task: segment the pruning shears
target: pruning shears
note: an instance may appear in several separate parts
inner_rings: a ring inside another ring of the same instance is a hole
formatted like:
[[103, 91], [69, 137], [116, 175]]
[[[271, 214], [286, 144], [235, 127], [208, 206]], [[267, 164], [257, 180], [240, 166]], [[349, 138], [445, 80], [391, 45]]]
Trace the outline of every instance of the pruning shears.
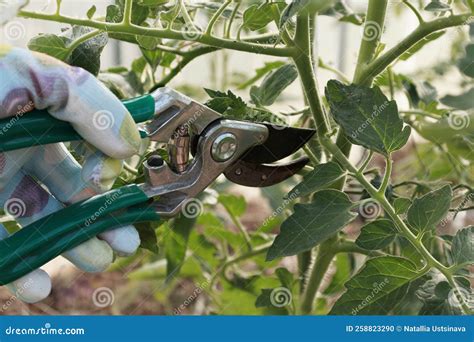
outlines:
[[[146, 137], [155, 142], [168, 144], [169, 160], [165, 160], [157, 154], [153, 154], [144, 162], [145, 180], [143, 184], [133, 184], [121, 187], [72, 205], [42, 218], [27, 226], [0, 242], [0, 285], [5, 285], [34, 270], [66, 251], [77, 246], [100, 233], [118, 226], [170, 218], [177, 215], [193, 198], [209, 186], [222, 173], [232, 182], [246, 186], [259, 187], [274, 185], [294, 175], [308, 163], [308, 159], [303, 157], [284, 164], [272, 164], [295, 153], [315, 134], [314, 130], [279, 126], [266, 123], [257, 123], [226, 119], [211, 109], [170, 88], [160, 88], [151, 94], [123, 102], [140, 127], [142, 137]], [[37, 145], [78, 140], [82, 139], [68, 123], [55, 119], [44, 111], [30, 112], [14, 121], [6, 119], [0, 121], [0, 129], [3, 133], [0, 138], [0, 152]]]

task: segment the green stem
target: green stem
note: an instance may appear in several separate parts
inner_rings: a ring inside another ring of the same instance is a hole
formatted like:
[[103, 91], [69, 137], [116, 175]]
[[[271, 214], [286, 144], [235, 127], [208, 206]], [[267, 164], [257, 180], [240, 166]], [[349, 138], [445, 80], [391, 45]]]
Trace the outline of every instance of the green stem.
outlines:
[[241, 234], [244, 239], [246, 244], [249, 251], [253, 250], [252, 249], [251, 239], [248, 233], [238, 217], [235, 215], [233, 213], [230, 209], [225, 206], [224, 206], [227, 212], [235, 226], [238, 228]]
[[68, 53], [65, 59], [67, 59], [78, 46], [90, 39], [100, 34], [103, 31], [97, 30], [93, 30], [82, 36], [73, 41], [68, 47]]
[[125, 26], [130, 26], [132, 23], [131, 18], [132, 16], [133, 0], [125, 0], [124, 9], [123, 19], [121, 24]]
[[232, 12], [227, 25], [225, 33], [225, 38], [229, 39], [231, 34], [232, 25], [237, 14], [240, 6], [241, 4], [241, 2], [237, 2]]
[[364, 34], [361, 42], [357, 64], [354, 79], [354, 84], [370, 84], [373, 79], [366, 78], [365, 80], [363, 71], [369, 63], [373, 60], [383, 32], [385, 21], [386, 11], [388, 3], [388, 0], [370, 0], [369, 2], [366, 21], [364, 27]]
[[309, 19], [307, 15], [299, 15], [297, 19], [297, 27], [294, 40], [295, 46], [295, 52], [292, 57], [297, 69], [303, 85], [305, 95], [311, 110], [315, 123], [318, 136], [322, 137], [329, 131], [329, 127], [318, 90], [318, 85], [315, 76], [315, 72], [311, 58], [311, 50], [309, 34]]
[[399, 114], [416, 115], [428, 117], [439, 120], [441, 116], [434, 114], [421, 110], [406, 110], [404, 111], [400, 111]]
[[415, 6], [411, 4], [408, 0], [403, 0], [403, 3], [414, 13], [418, 20], [420, 24], [423, 24], [425, 22], [421, 14]]
[[367, 157], [364, 161], [362, 165], [359, 167], [358, 171], [359, 173], [363, 173], [372, 159], [374, 153], [372, 152], [374, 151], [369, 151], [369, 153]]
[[319, 246], [316, 256], [315, 262], [312, 268], [305, 291], [302, 296], [301, 309], [301, 314], [309, 314], [312, 312], [314, 299], [330, 264], [337, 252], [336, 246], [338, 237], [334, 236]]
[[46, 14], [21, 10], [18, 14], [20, 17], [44, 20], [96, 28], [105, 31], [115, 33], [121, 33], [154, 37], [184, 41], [188, 41], [188, 37], [197, 37], [192, 41], [207, 45], [222, 48], [253, 53], [282, 57], [289, 57], [294, 55], [294, 47], [275, 47], [272, 45], [264, 45], [256, 43], [250, 43], [252, 37], [244, 41], [239, 41], [228, 39], [219, 38], [197, 32], [191, 32], [184, 34], [180, 31], [169, 29], [165, 29], [151, 28], [134, 25], [133, 23], [128, 26], [118, 23], [108, 23], [95, 20], [83, 19], [60, 15], [52, 14]]
[[399, 43], [379, 57], [361, 69], [361, 70], [358, 74], [358, 82], [364, 84], [369, 84], [374, 77], [385, 70], [388, 66], [396, 60], [415, 44], [429, 35], [433, 33], [450, 27], [454, 27], [468, 24], [471, 14], [462, 14], [436, 19], [429, 22], [425, 22], [417, 27], [413, 32]]
[[224, 2], [220, 7], [214, 14], [210, 20], [208, 26], [206, 30], [206, 34], [208, 35], [212, 35], [212, 31], [215, 24], [227, 7], [231, 4], [232, 0], [228, 0]]
[[386, 159], [386, 166], [383, 180], [379, 190], [380, 195], [384, 195], [387, 189], [390, 182], [390, 179], [392, 171], [393, 162], [390, 155]]

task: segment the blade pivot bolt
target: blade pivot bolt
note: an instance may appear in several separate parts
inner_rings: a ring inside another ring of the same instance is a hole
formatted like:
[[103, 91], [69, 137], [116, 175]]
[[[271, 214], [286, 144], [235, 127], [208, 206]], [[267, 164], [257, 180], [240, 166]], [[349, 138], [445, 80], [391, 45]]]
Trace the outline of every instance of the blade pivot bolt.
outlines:
[[218, 162], [224, 162], [228, 160], [233, 157], [237, 149], [237, 140], [235, 135], [231, 133], [223, 133], [217, 137], [214, 141], [212, 145], [212, 149], [211, 150], [213, 159]]

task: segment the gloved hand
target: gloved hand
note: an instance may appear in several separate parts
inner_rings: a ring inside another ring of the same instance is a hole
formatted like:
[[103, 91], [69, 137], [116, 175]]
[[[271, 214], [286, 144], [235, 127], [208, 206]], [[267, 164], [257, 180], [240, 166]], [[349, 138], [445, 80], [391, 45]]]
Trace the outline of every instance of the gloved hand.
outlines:
[[[109, 189], [121, 171], [122, 164], [120, 160], [136, 154], [140, 145], [140, 137], [132, 117], [119, 100], [90, 74], [82, 69], [69, 66], [46, 55], [0, 45], [0, 118], [11, 117], [12, 122], [32, 109], [47, 109], [55, 118], [69, 122], [87, 143], [83, 167], [79, 165], [63, 144], [54, 144], [0, 153], [0, 205], [20, 226], [24, 226], [63, 207]], [[126, 226], [101, 234], [62, 255], [84, 272], [102, 272], [112, 263], [114, 251], [120, 255], [129, 255], [135, 252], [140, 242], [138, 233], [133, 226]], [[38, 269], [6, 286], [23, 302], [34, 303], [47, 297], [51, 290], [51, 280], [45, 271]], [[10, 232], [1, 224], [0, 229], [0, 239], [7, 237]]]

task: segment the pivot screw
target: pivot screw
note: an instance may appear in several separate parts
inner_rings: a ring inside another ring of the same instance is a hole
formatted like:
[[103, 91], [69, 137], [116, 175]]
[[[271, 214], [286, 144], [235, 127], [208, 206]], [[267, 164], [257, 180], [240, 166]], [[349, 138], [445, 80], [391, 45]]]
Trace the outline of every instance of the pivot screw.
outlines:
[[217, 137], [214, 141], [212, 145], [211, 152], [213, 159], [218, 162], [224, 162], [228, 160], [233, 157], [237, 149], [237, 141], [235, 135], [231, 133], [224, 133]]

